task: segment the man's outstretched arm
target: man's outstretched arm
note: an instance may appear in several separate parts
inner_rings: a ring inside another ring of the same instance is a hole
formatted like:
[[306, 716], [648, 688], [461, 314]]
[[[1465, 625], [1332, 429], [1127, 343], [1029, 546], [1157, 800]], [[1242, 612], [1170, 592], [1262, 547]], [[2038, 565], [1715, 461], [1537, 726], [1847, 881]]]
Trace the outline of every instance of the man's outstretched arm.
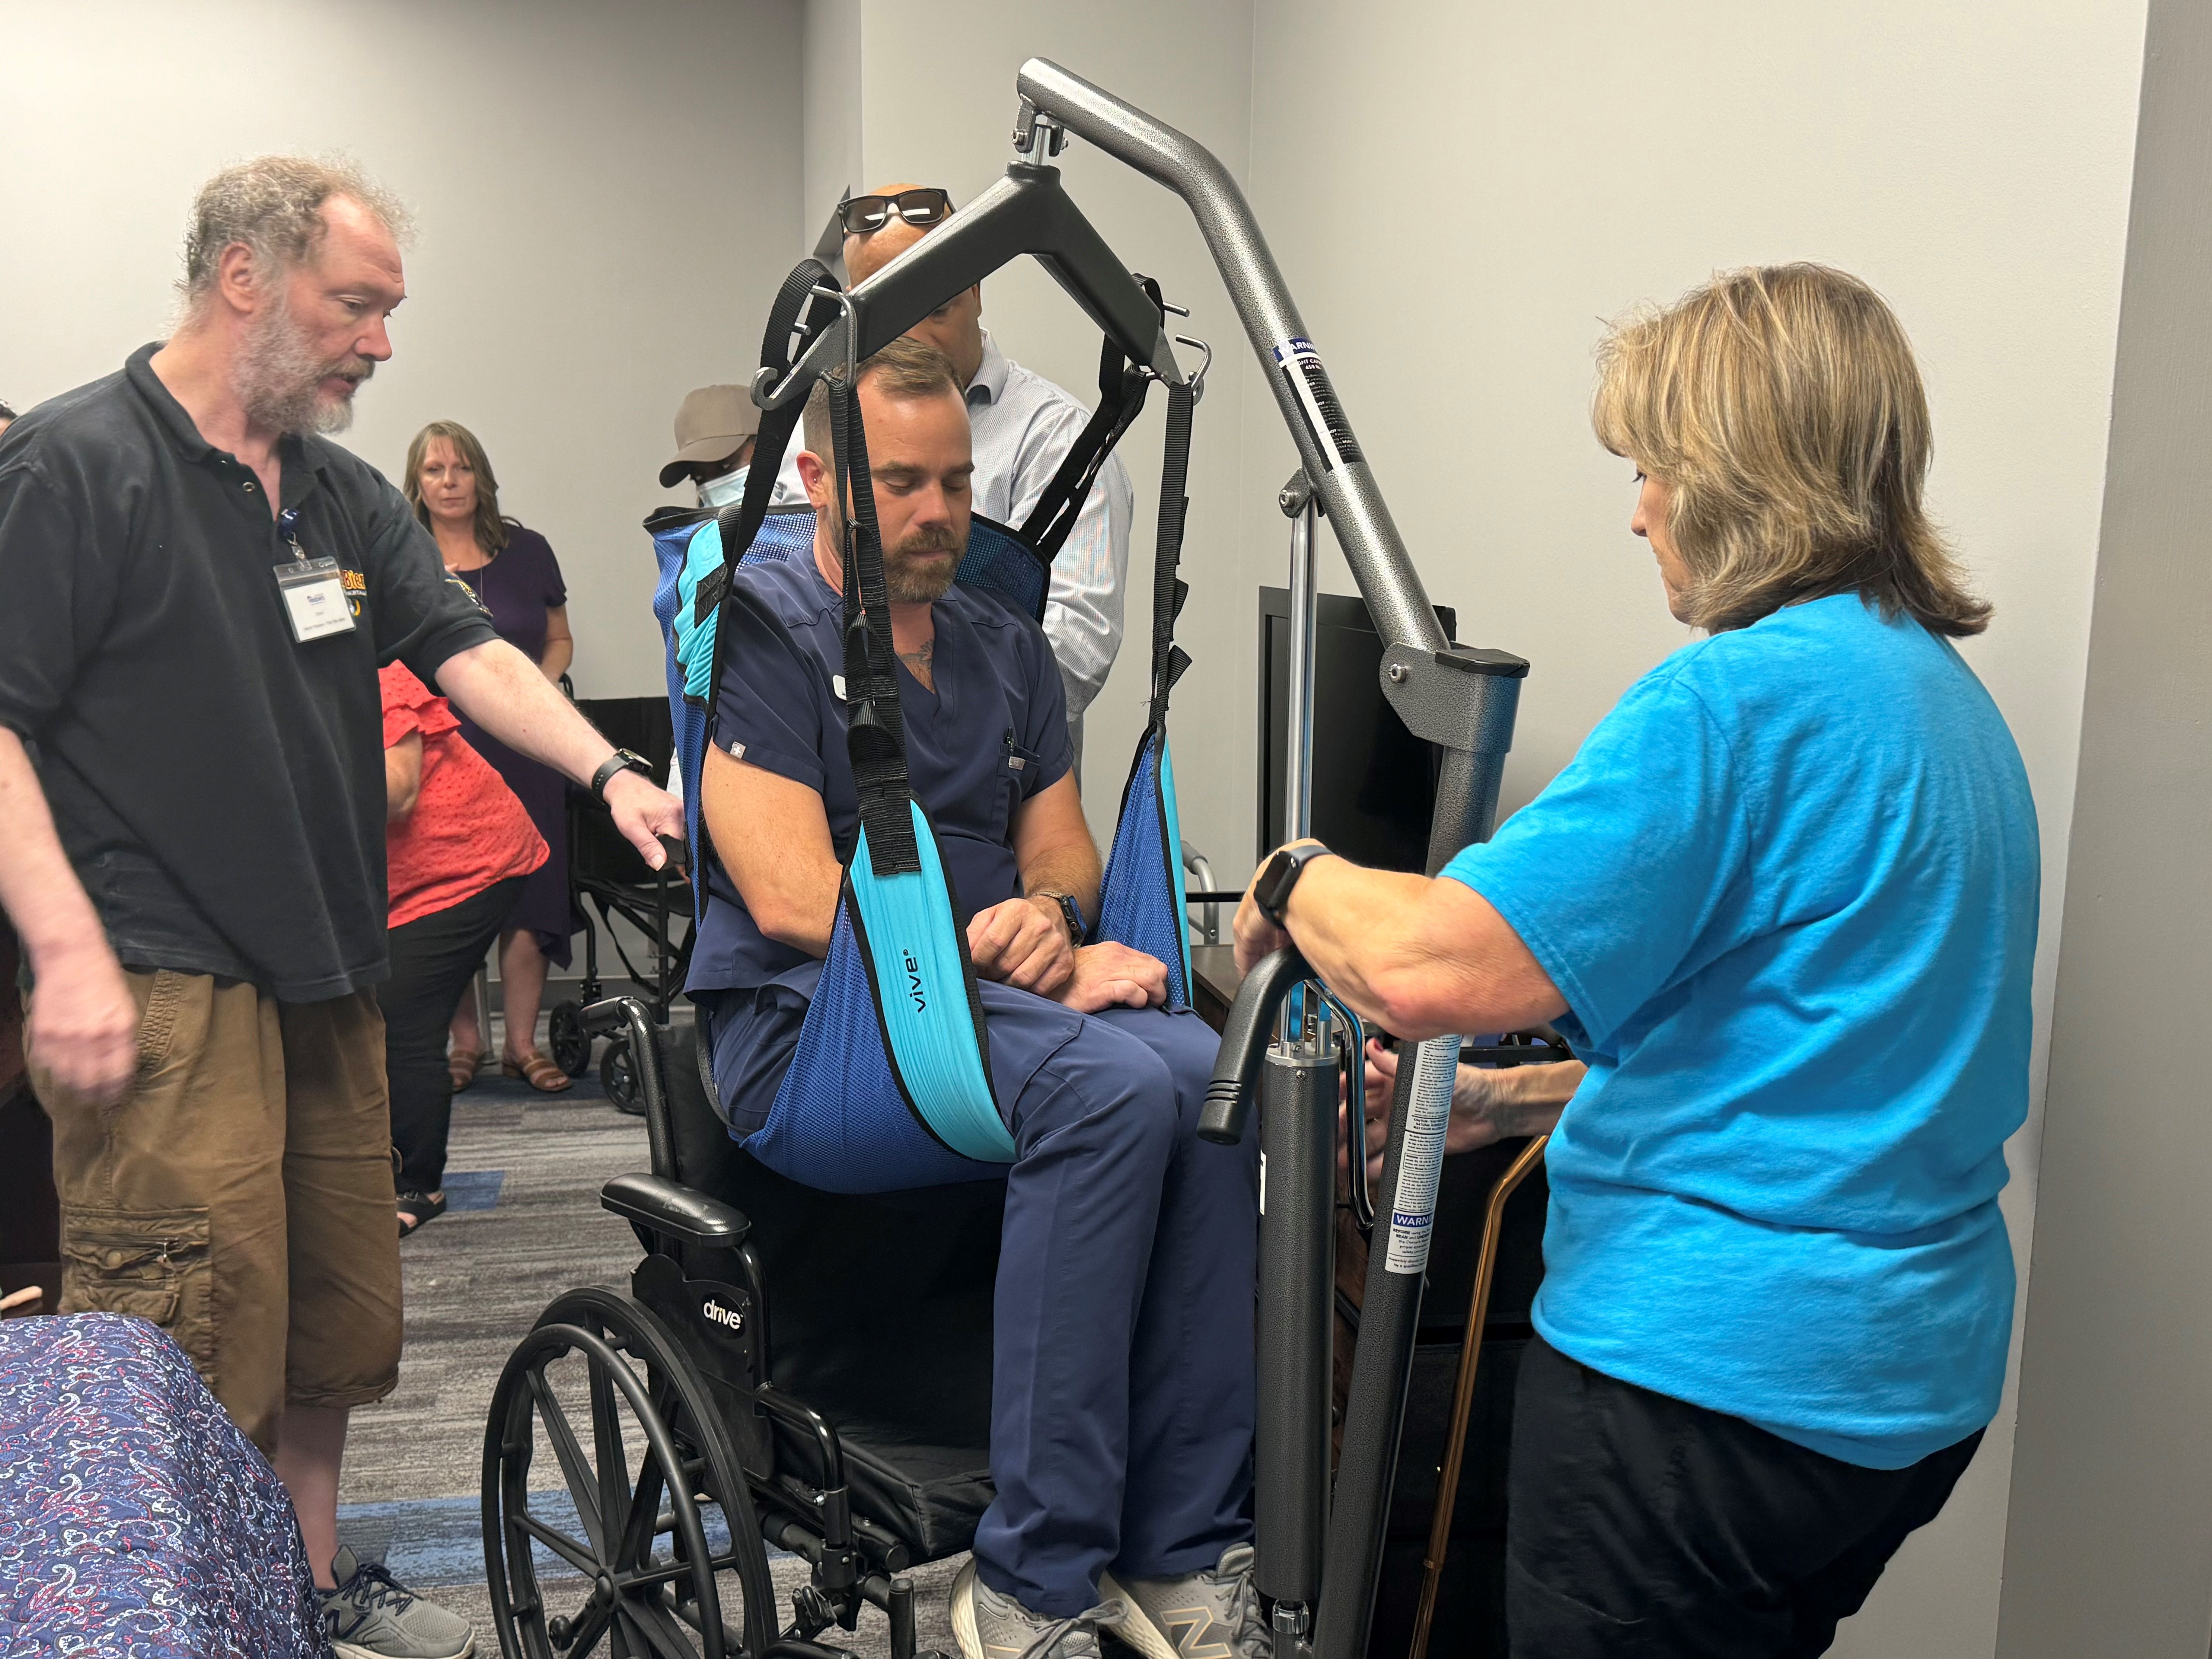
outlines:
[[27, 1030], [28, 1057], [64, 1088], [105, 1102], [116, 1098], [131, 1080], [137, 1060], [137, 1008], [99, 918], [62, 848], [44, 792], [18, 733], [0, 727], [0, 902], [16, 927], [37, 981]]
[[[560, 772], [582, 786], [615, 750], [525, 654], [502, 640], [489, 640], [454, 654], [436, 669], [437, 689], [489, 734], [514, 750]], [[618, 830], [636, 847], [650, 868], [659, 869], [666, 860], [659, 836], [681, 840], [684, 833], [683, 808], [673, 798], [635, 772], [618, 774], [605, 787], [605, 799]]]
[[757, 926], [769, 938], [818, 958], [827, 957], [843, 872], [836, 854], [821, 795], [811, 787], [710, 747], [706, 752], [702, 774], [702, 811], [715, 852]]

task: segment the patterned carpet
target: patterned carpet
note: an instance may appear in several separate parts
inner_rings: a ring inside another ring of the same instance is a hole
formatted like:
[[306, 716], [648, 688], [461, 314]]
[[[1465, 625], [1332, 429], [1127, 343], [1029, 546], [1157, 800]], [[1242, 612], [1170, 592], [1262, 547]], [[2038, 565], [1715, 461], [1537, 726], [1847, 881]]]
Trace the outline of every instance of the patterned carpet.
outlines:
[[[456, 1099], [447, 1182], [449, 1212], [403, 1243], [407, 1341], [398, 1391], [383, 1403], [355, 1413], [344, 1463], [340, 1536], [365, 1559], [382, 1559], [401, 1582], [472, 1620], [482, 1656], [498, 1653], [485, 1584], [479, 1498], [486, 1411], [505, 1359], [547, 1303], [570, 1287], [591, 1284], [625, 1289], [640, 1249], [626, 1224], [599, 1206], [598, 1188], [611, 1175], [649, 1167], [642, 1121], [618, 1114], [605, 1100], [592, 1071], [565, 1094], [547, 1097], [490, 1072]], [[957, 1559], [917, 1571], [921, 1646], [953, 1649], [945, 1602]], [[887, 1626], [872, 1609], [852, 1638], [828, 1632], [860, 1655], [889, 1655]], [[775, 1555], [771, 1563], [786, 1624], [791, 1591], [806, 1579], [802, 1561]], [[583, 1601], [582, 1581], [571, 1580], [574, 1601]], [[549, 1601], [565, 1600], [549, 1583]]]

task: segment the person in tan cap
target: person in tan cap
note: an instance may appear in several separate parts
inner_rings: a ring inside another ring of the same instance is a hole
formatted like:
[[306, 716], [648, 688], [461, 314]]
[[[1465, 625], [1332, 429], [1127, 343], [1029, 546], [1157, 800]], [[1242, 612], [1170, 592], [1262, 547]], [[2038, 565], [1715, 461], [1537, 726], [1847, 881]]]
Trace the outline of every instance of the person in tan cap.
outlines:
[[[676, 453], [658, 474], [661, 488], [671, 489], [687, 477], [694, 483], [702, 510], [733, 505], [742, 497], [759, 427], [759, 412], [744, 386], [721, 385], [699, 387], [686, 394], [674, 421]], [[793, 456], [785, 457], [785, 476], [779, 477], [772, 506], [805, 500], [804, 489], [796, 477]]]

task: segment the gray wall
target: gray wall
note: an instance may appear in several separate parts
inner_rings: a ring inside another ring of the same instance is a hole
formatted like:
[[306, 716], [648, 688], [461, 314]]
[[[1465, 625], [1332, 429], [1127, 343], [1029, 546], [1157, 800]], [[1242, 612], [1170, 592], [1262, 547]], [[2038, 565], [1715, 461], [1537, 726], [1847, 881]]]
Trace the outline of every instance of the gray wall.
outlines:
[[2152, 0], [2141, 114], [2050, 1073], [1998, 1646], [2002, 1659], [2203, 1659], [2212, 1632], [2212, 1117], [2202, 1037], [2212, 980], [2212, 533], [2207, 531], [2204, 478], [2212, 433], [2212, 15], [2198, 0]]
[[345, 151], [414, 206], [420, 234], [406, 260], [410, 297], [392, 324], [396, 355], [361, 396], [357, 425], [342, 441], [396, 479], [411, 434], [432, 417], [460, 419], [483, 439], [499, 474], [503, 507], [550, 537], [569, 581], [578, 691], [590, 696], [659, 692], [661, 645], [649, 609], [653, 563], [639, 521], [663, 497], [653, 477], [670, 453], [672, 416], [686, 389], [744, 375], [757, 359], [760, 321], [799, 239], [800, 0], [643, 0], [619, 8], [579, 0], [208, 0], [188, 7], [146, 0], [0, 1], [0, 395], [22, 407], [109, 372], [167, 327], [185, 217], [196, 186], [225, 162], [270, 150]]

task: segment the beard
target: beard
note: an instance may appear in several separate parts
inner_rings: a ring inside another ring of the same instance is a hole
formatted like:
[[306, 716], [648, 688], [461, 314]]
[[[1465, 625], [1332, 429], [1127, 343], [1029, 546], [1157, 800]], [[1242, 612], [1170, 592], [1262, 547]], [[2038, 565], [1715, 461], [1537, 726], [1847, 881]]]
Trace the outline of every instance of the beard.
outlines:
[[[956, 538], [951, 526], [915, 530], [884, 551], [886, 597], [894, 604], [935, 604], [953, 583], [965, 542]], [[845, 514], [833, 509], [829, 526], [834, 545], [842, 546], [846, 532]], [[935, 560], [930, 567], [920, 567], [917, 555], [952, 553], [951, 560]]]
[[[951, 587], [958, 567], [958, 555], [963, 550], [950, 529], [930, 528], [913, 532], [884, 553], [885, 588], [888, 599], [894, 604], [934, 604]], [[950, 558], [940, 556], [924, 565], [924, 555], [952, 555]]]
[[326, 399], [319, 391], [324, 379], [340, 374], [357, 384], [373, 375], [375, 362], [349, 351], [333, 360], [318, 359], [306, 333], [281, 301], [265, 317], [256, 320], [246, 336], [234, 368], [234, 387], [251, 422], [281, 434], [337, 433], [349, 426], [354, 413], [351, 395]]

